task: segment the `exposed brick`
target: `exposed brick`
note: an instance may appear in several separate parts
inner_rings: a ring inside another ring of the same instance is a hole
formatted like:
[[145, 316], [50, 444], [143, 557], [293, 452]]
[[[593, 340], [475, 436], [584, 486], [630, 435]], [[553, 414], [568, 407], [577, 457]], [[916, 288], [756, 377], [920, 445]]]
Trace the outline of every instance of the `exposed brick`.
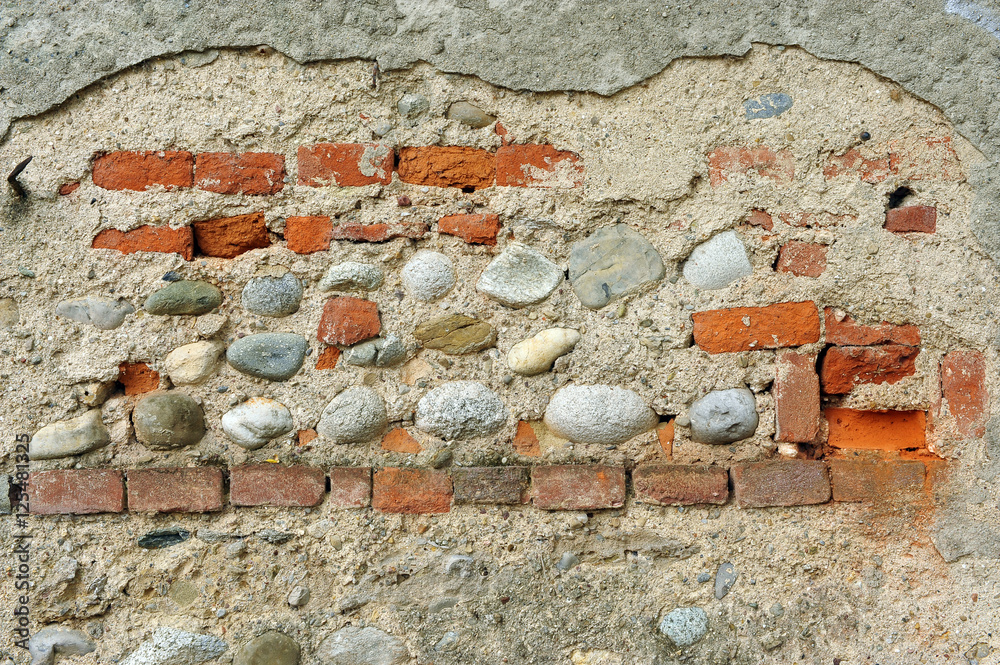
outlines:
[[315, 369], [320, 370], [325, 370], [334, 369], [336, 366], [341, 353], [340, 349], [334, 346], [327, 346], [318, 354]]
[[776, 268], [777, 272], [789, 272], [797, 276], [812, 277], [819, 277], [825, 269], [827, 264], [827, 245], [792, 240], [780, 247]]
[[541, 456], [539, 441], [535, 432], [531, 424], [525, 421], [519, 421], [517, 427], [515, 435], [512, 441], [512, 445], [516, 453], [524, 456], [537, 457]]
[[125, 232], [115, 229], [107, 229], [98, 233], [92, 241], [92, 249], [113, 249], [125, 254], [140, 252], [177, 253], [190, 262], [194, 257], [194, 235], [190, 227], [183, 227], [175, 229], [166, 226], [156, 227], [147, 225]]
[[427, 225], [422, 223], [400, 223], [388, 224], [384, 223], [368, 224], [362, 224], [354, 222], [347, 222], [338, 225], [331, 230], [331, 238], [338, 240], [345, 240], [361, 242], [383, 242], [397, 238], [422, 239], [428, 231]]
[[81, 183], [78, 181], [74, 182], [62, 184], [58, 189], [59, 195], [63, 196], [67, 196], [75, 192], [79, 188]]
[[496, 156], [496, 177], [498, 186], [561, 188], [579, 187], [584, 182], [584, 170], [578, 154], [568, 151], [558, 151], [552, 145], [539, 144], [506, 145], [498, 149]]
[[748, 223], [754, 226], [758, 226], [770, 231], [773, 230], [773, 219], [770, 214], [762, 210], [754, 209], [750, 213], [747, 219]]
[[330, 249], [333, 232], [333, 225], [329, 216], [291, 216], [286, 218], [286, 225], [284, 235], [289, 250], [301, 254], [307, 254]]
[[309, 507], [318, 505], [323, 499], [326, 487], [325, 476], [321, 469], [307, 466], [284, 466], [268, 463], [262, 464], [237, 466], [230, 469], [230, 503], [235, 506], [256, 506]]
[[780, 303], [763, 307], [746, 307], [698, 312], [693, 315], [694, 325], [693, 332], [695, 343], [709, 353], [735, 352], [798, 346], [818, 341], [820, 336], [820, 325], [818, 309], [812, 301], [791, 303]]
[[403, 428], [396, 428], [386, 434], [381, 443], [382, 449], [387, 451], [411, 454], [415, 454], [420, 453], [423, 449], [419, 442], [413, 437]]
[[901, 180], [936, 180], [959, 181], [964, 179], [963, 171], [953, 145], [951, 137], [922, 137], [915, 139], [898, 139], [890, 142], [890, 162], [893, 173], [898, 175]]
[[821, 212], [817, 213], [816, 212], [783, 212], [778, 215], [780, 220], [784, 223], [790, 226], [804, 228], [826, 228], [839, 226], [856, 220], [856, 216], [852, 215], [837, 215], [826, 212]]
[[851, 149], [842, 155], [829, 157], [823, 171], [825, 178], [830, 179], [845, 175], [859, 178], [864, 181], [870, 183], [882, 182], [894, 173], [888, 157], [865, 158], [857, 149]]
[[30, 512], [34, 514], [85, 514], [122, 512], [125, 508], [125, 492], [122, 472], [117, 470], [105, 469], [81, 469], [77, 470], [55, 470], [34, 472], [29, 475], [28, 494]]
[[820, 383], [815, 367], [817, 354], [800, 354], [793, 351], [785, 351], [778, 354], [776, 376], [773, 391], [775, 406], [775, 416], [776, 426], [775, 441], [809, 443], [816, 439], [820, 428]]
[[372, 473], [370, 467], [334, 467], [329, 470], [330, 486], [330, 491], [326, 506], [333, 509], [339, 509], [363, 507], [371, 505], [372, 489]]
[[99, 187], [110, 190], [121, 190], [144, 191], [150, 187], [160, 185], [168, 189], [192, 187], [193, 181], [194, 159], [192, 153], [184, 151], [152, 151], [148, 152], [114, 152], [99, 156], [94, 161], [92, 173], [93, 183]]
[[223, 504], [223, 475], [221, 469], [205, 466], [201, 467], [175, 468], [133, 469], [127, 472], [127, 485], [128, 507], [131, 512], [205, 512], [222, 510]]
[[659, 505], [725, 504], [728, 499], [728, 474], [725, 468], [711, 466], [651, 464], [638, 466], [632, 474], [636, 498], [637, 502]]
[[916, 373], [915, 360], [920, 351], [919, 347], [903, 345], [882, 345], [880, 346], [834, 346], [827, 349], [821, 364], [820, 379], [823, 392], [827, 394], [847, 394], [858, 384], [893, 384]]
[[748, 508], [779, 506], [811, 505], [827, 502], [831, 496], [831, 491], [827, 468], [823, 462], [802, 460], [777, 460], [735, 465], [730, 469], [736, 501], [741, 507]]
[[669, 421], [660, 423], [656, 429], [657, 438], [662, 450], [667, 458], [671, 458], [673, 450], [673, 443], [675, 436], [675, 423], [673, 417]]
[[527, 493], [529, 476], [527, 467], [502, 466], [498, 467], [457, 468], [453, 471], [454, 495], [456, 504], [502, 504], [509, 505], [525, 503], [529, 497]]
[[857, 324], [850, 316], [827, 306], [824, 311], [826, 334], [826, 342], [829, 344], [858, 346], [890, 343], [916, 346], [920, 345], [920, 335], [918, 326], [908, 325], [895, 325], [887, 323], [871, 326]]
[[990, 416], [990, 404], [986, 381], [986, 366], [983, 354], [969, 350], [957, 350], [946, 354], [940, 363], [942, 395], [947, 402], [949, 412], [954, 417], [958, 434], [963, 437], [984, 437], [986, 424]]
[[285, 160], [283, 155], [272, 153], [246, 153], [238, 154], [217, 152], [198, 154], [195, 159], [195, 186], [203, 190], [223, 194], [267, 195], [277, 193], [283, 189], [285, 174]]
[[926, 447], [926, 415], [924, 411], [864, 411], [842, 408], [827, 408], [824, 412], [829, 428], [828, 444], [833, 447], [845, 449], [900, 450], [907, 449], [921, 449]]
[[833, 459], [830, 463], [832, 494], [834, 501], [855, 502], [895, 502], [904, 501], [923, 490], [925, 475], [925, 465], [919, 461], [864, 461]]
[[382, 512], [397, 513], [445, 513], [450, 511], [453, 492], [451, 479], [445, 471], [429, 469], [399, 468], [383, 468], [375, 472], [373, 484], [372, 506]]
[[394, 159], [394, 152], [390, 146], [375, 144], [336, 144], [323, 143], [310, 146], [301, 146], [298, 150], [298, 185], [317, 187], [331, 184], [343, 187], [355, 187], [376, 184], [388, 185], [391, 181]]
[[497, 136], [499, 136], [503, 145], [510, 145], [513, 139], [506, 128], [499, 121], [494, 124], [494, 130]]
[[328, 344], [350, 345], [377, 336], [380, 331], [380, 321], [376, 304], [372, 301], [346, 296], [329, 299], [324, 307], [318, 330], [318, 340]]
[[401, 180], [411, 184], [442, 187], [455, 187], [475, 190], [493, 186], [496, 171], [495, 156], [487, 151], [468, 147], [449, 147], [428, 146], [402, 148], [399, 155], [398, 173]]
[[905, 206], [887, 210], [884, 227], [888, 231], [899, 233], [917, 232], [924, 233], [936, 233], [937, 209], [932, 206]]
[[458, 214], [442, 217], [438, 223], [438, 232], [462, 238], [466, 243], [492, 246], [496, 245], [498, 233], [501, 227], [499, 216], [495, 214]]
[[708, 156], [710, 182], [711, 186], [716, 187], [727, 181], [732, 175], [753, 172], [782, 184], [791, 182], [794, 176], [794, 157], [790, 151], [784, 150], [776, 152], [768, 147], [741, 147], [721, 146], [712, 151]]
[[622, 507], [625, 499], [625, 468], [599, 465], [554, 465], [533, 467], [531, 474], [532, 478], [532, 502], [535, 507], [545, 510], [595, 510]]
[[122, 384], [126, 395], [130, 396], [158, 390], [160, 385], [160, 374], [153, 370], [144, 362], [136, 363], [120, 363], [118, 382]]
[[223, 258], [233, 258], [253, 249], [269, 247], [270, 242], [263, 213], [253, 213], [244, 215], [193, 222], [195, 240], [200, 252], [207, 256]]
[[319, 436], [315, 429], [306, 429], [304, 430], [298, 430], [297, 435], [297, 445], [302, 446], [308, 445]]

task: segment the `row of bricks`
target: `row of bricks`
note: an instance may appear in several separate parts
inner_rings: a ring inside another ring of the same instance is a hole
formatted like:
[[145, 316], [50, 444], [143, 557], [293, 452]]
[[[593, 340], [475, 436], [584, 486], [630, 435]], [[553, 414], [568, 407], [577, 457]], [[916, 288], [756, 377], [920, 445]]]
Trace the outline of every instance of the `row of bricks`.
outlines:
[[[583, 167], [576, 153], [556, 150], [552, 145], [505, 145], [494, 153], [481, 149], [453, 146], [408, 147], [400, 149], [398, 156], [390, 146], [377, 144], [322, 143], [297, 148], [298, 185], [312, 187], [331, 185], [346, 187], [389, 184], [395, 171], [403, 182], [423, 186], [452, 187], [474, 190], [496, 185], [514, 187], [580, 186], [583, 181]], [[267, 195], [282, 191], [286, 179], [285, 156], [277, 153], [204, 153], [196, 155], [186, 151], [120, 151], [95, 156], [92, 177], [95, 185], [108, 190], [144, 191], [150, 187], [161, 186], [169, 190], [192, 187], [221, 194]], [[69, 188], [60, 191], [71, 193]]]
[[[325, 471], [313, 467], [266, 464], [234, 467], [229, 470], [229, 504], [236, 506], [313, 507], [325, 502], [334, 509], [371, 506], [385, 513], [445, 513], [455, 504], [514, 505], [528, 503], [541, 510], [597, 510], [623, 507], [626, 499], [626, 471], [623, 467], [596, 465], [456, 468], [450, 471], [416, 468], [381, 468], [374, 471], [367, 467], [338, 467]], [[866, 461], [835, 459], [829, 461], [781, 460], [736, 465], [729, 471], [722, 467], [682, 465], [644, 465], [631, 472], [636, 502], [657, 505], [723, 505], [729, 500], [730, 480], [737, 505], [748, 508], [821, 504], [831, 500], [850, 502], [899, 500], [905, 493], [923, 491], [926, 472], [924, 462], [914, 460]], [[30, 473], [27, 496], [31, 514], [87, 514], [125, 511], [127, 505], [132, 512], [207, 512], [221, 510], [225, 504], [223, 470], [211, 467], [129, 470], [126, 477], [120, 470], [96, 469], [43, 471]]]
[[[936, 233], [937, 226], [937, 207], [922, 205], [913, 205], [887, 209], [883, 229], [896, 233]], [[825, 228], [838, 225], [846, 219], [854, 221], [855, 216], [842, 216], [825, 213], [778, 213], [778, 218], [790, 226], [804, 228]], [[763, 210], [753, 209], [745, 220], [750, 226], [758, 226], [769, 232], [774, 229], [774, 219], [772, 215]], [[826, 245], [796, 241], [788, 244], [798, 252], [803, 252], [806, 248], [810, 248], [815, 262], [820, 259], [825, 266], [826, 256]], [[779, 255], [779, 265], [783, 261]], [[803, 247], [796, 247], [795, 242]]]

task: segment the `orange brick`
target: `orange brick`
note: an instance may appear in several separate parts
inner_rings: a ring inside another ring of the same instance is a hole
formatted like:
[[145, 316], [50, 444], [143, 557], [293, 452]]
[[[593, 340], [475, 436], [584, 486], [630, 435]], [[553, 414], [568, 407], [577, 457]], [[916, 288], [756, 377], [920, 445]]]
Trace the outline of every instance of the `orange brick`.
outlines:
[[675, 437], [675, 428], [674, 417], [667, 422], [661, 423], [656, 427], [657, 438], [662, 450], [668, 459], [672, 457], [673, 442]]
[[835, 501], [852, 502], [877, 502], [884, 503], [906, 501], [923, 491], [925, 476], [925, 465], [919, 461], [864, 461], [835, 459], [830, 461], [832, 496]]
[[797, 276], [814, 277], [819, 277], [825, 269], [827, 264], [827, 246], [822, 244], [802, 242], [793, 240], [780, 247], [776, 268], [777, 272], [789, 272]]
[[207, 256], [223, 258], [233, 258], [253, 249], [269, 247], [270, 243], [263, 213], [253, 213], [244, 215], [194, 222], [193, 226], [195, 239], [200, 252]]
[[298, 446], [304, 446], [308, 445], [319, 436], [315, 429], [306, 429], [304, 430], [298, 430], [297, 434]]
[[949, 411], [955, 419], [957, 432], [962, 437], [984, 437], [986, 424], [990, 416], [990, 401], [987, 389], [985, 360], [983, 354], [969, 350], [957, 350], [946, 354], [941, 362], [941, 374], [942, 394], [947, 403]]
[[474, 190], [489, 187], [494, 184], [496, 169], [495, 156], [487, 151], [473, 148], [448, 146], [449, 147], [427, 146], [425, 147], [410, 147], [401, 149], [399, 158], [398, 173], [401, 180], [411, 184], [441, 187], [456, 187], [465, 190]]
[[754, 226], [758, 226], [770, 231], [773, 230], [773, 220], [771, 215], [762, 210], [753, 209], [750, 213], [747, 219], [748, 223]]
[[318, 355], [315, 369], [322, 370], [334, 369], [341, 353], [340, 349], [334, 346], [326, 346]]
[[237, 466], [230, 469], [230, 503], [235, 506], [260, 506], [305, 507], [315, 506], [322, 502], [326, 488], [326, 477], [321, 469], [304, 466], [282, 466], [278, 464], [268, 463], [262, 464]]
[[457, 214], [443, 217], [438, 221], [438, 232], [459, 237], [467, 243], [492, 246], [496, 245], [497, 237], [501, 227], [499, 216], [495, 214]]
[[329, 249], [331, 245], [333, 225], [329, 216], [291, 216], [286, 219], [286, 224], [284, 236], [286, 240], [288, 249], [299, 254], [308, 254]]
[[650, 464], [638, 466], [632, 473], [636, 502], [657, 505], [680, 505], [725, 504], [728, 499], [728, 473], [725, 468], [709, 466]]
[[66, 183], [60, 186], [58, 190], [59, 195], [63, 196], [67, 196], [75, 192], [79, 188], [81, 183], [78, 181], [70, 183]]
[[397, 238], [421, 239], [426, 235], [428, 228], [426, 224], [418, 223], [412, 223], [388, 224], [384, 223], [368, 224], [362, 224], [354, 222], [345, 222], [334, 227], [331, 232], [331, 237], [336, 240], [346, 240], [362, 242], [383, 242]]
[[122, 471], [107, 469], [78, 469], [76, 470], [53, 470], [30, 473], [27, 492], [29, 501], [29, 511], [33, 514], [76, 514], [119, 513], [125, 510], [125, 492]]
[[445, 513], [450, 511], [453, 493], [452, 482], [446, 471], [427, 469], [400, 468], [385, 468], [375, 471], [372, 494], [372, 506], [378, 510], [390, 513]]
[[394, 159], [394, 151], [388, 146], [377, 144], [336, 144], [323, 143], [314, 145], [298, 147], [298, 185], [317, 187], [331, 184], [343, 187], [355, 187], [376, 184], [388, 185], [391, 181]]
[[824, 503], [830, 500], [831, 490], [827, 468], [823, 462], [803, 460], [774, 460], [733, 466], [730, 471], [733, 480], [734, 494], [738, 505], [745, 508], [780, 506], [811, 505]]
[[371, 505], [372, 487], [372, 473], [370, 467], [334, 467], [329, 470], [330, 491], [326, 506], [333, 509], [339, 509], [363, 507]]
[[828, 442], [830, 446], [845, 449], [891, 450], [920, 449], [926, 447], [926, 415], [924, 411], [862, 411], [843, 408], [827, 408], [824, 413], [829, 425], [829, 435]]
[[817, 354], [800, 354], [793, 351], [785, 351], [778, 354], [776, 376], [773, 389], [776, 427], [775, 441], [809, 443], [816, 439], [820, 429], [820, 383], [815, 367]]
[[923, 233], [936, 233], [937, 210], [933, 206], [906, 206], [887, 210], [884, 227], [887, 231], [898, 233], [918, 232]]
[[414, 454], [420, 453], [423, 449], [419, 442], [414, 438], [403, 428], [396, 428], [386, 434], [381, 443], [382, 449], [387, 451]]
[[794, 176], [794, 157], [790, 151], [784, 150], [776, 152], [768, 147], [738, 147], [720, 146], [708, 155], [710, 183], [712, 187], [716, 187], [727, 181], [732, 175], [753, 172], [782, 184], [790, 183]]
[[318, 339], [327, 344], [351, 345], [379, 335], [380, 329], [380, 321], [376, 304], [367, 300], [346, 296], [332, 298], [325, 304], [318, 331]]
[[923, 137], [915, 139], [898, 139], [890, 142], [890, 162], [893, 173], [898, 175], [902, 180], [935, 180], [960, 181], [964, 179], [964, 174], [957, 155], [954, 149], [951, 137]]
[[821, 365], [820, 378], [823, 392], [827, 394], [847, 394], [858, 384], [893, 384], [916, 373], [915, 360], [920, 351], [919, 347], [900, 345], [883, 345], [881, 346], [836, 346], [828, 348]]
[[865, 159], [857, 149], [851, 149], [842, 155], [829, 157], [823, 172], [825, 178], [832, 179], [844, 175], [857, 177], [866, 182], [871, 183], [882, 182], [895, 173], [888, 157]]
[[890, 343], [916, 346], [920, 346], [920, 335], [918, 326], [908, 325], [896, 325], [885, 323], [874, 326], [859, 325], [850, 316], [827, 306], [824, 311], [826, 334], [826, 342], [829, 344], [858, 346]]
[[203, 190], [223, 194], [267, 195], [277, 193], [284, 188], [285, 160], [283, 155], [272, 153], [201, 153], [195, 157], [195, 186]]
[[137, 512], [206, 512], [222, 510], [223, 504], [223, 475], [220, 469], [212, 467], [176, 468], [132, 469], [127, 472], [128, 485], [127, 490], [129, 511]]
[[535, 507], [545, 510], [594, 510], [616, 508], [624, 505], [625, 495], [625, 468], [599, 465], [554, 465], [532, 467], [532, 502]]
[[190, 262], [194, 257], [194, 235], [190, 227], [183, 227], [175, 229], [166, 226], [158, 227], [145, 225], [127, 232], [114, 229], [107, 229], [98, 233], [93, 240], [92, 249], [113, 249], [125, 254], [140, 252], [177, 253]]
[[517, 454], [532, 457], [539, 457], [541, 454], [539, 442], [534, 430], [530, 423], [525, 421], [519, 421], [517, 427], [515, 435], [512, 442], [512, 446]]
[[527, 144], [529, 145], [506, 145], [498, 149], [496, 156], [496, 177], [498, 186], [535, 187], [578, 187], [584, 183], [584, 170], [578, 154], [568, 151], [560, 151], [549, 145]]
[[129, 396], [151, 392], [159, 389], [160, 381], [160, 375], [143, 362], [136, 363], [121, 363], [119, 367], [119, 374], [118, 381], [124, 386], [125, 394]]
[[150, 187], [160, 185], [168, 189], [192, 187], [193, 181], [194, 160], [192, 153], [184, 151], [151, 151], [149, 152], [113, 152], [96, 157], [93, 165], [92, 178], [95, 185], [108, 190], [121, 190], [144, 191]]
[[763, 307], [746, 307], [698, 312], [693, 315], [694, 325], [693, 332], [695, 343], [709, 353], [733, 352], [798, 346], [818, 341], [820, 336], [820, 324], [818, 310], [812, 301], [792, 303], [780, 303]]

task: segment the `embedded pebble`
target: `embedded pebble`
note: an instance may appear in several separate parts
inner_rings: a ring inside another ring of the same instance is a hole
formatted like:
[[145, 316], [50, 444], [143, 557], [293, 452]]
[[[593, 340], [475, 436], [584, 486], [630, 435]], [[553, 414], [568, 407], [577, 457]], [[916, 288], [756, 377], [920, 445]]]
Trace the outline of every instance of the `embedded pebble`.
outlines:
[[744, 245], [735, 231], [726, 231], [697, 246], [691, 253], [683, 267], [683, 276], [698, 289], [713, 290], [724, 288], [739, 279], [753, 274], [753, 269], [748, 259]]
[[215, 286], [203, 281], [188, 281], [184, 280], [172, 283], [149, 296], [145, 302], [144, 308], [149, 314], [158, 315], [199, 315], [208, 313], [222, 304], [222, 292]]
[[423, 322], [414, 329], [413, 336], [426, 348], [439, 350], [446, 354], [459, 355], [477, 352], [493, 346], [496, 341], [496, 331], [489, 323], [460, 314], [449, 314]]
[[288, 432], [294, 427], [291, 413], [286, 406], [274, 400], [262, 397], [255, 397], [227, 412], [221, 419], [222, 429], [230, 439], [245, 449], [255, 450], [265, 445], [271, 440]]
[[60, 302], [55, 309], [56, 314], [84, 324], [90, 324], [101, 330], [114, 330], [123, 324], [126, 316], [135, 312], [134, 308], [128, 301], [99, 296], [88, 296], [82, 298]]
[[92, 409], [77, 417], [47, 425], [36, 432], [29, 443], [29, 458], [33, 460], [54, 459], [87, 453], [110, 444], [110, 435], [102, 420], [100, 409]]
[[280, 277], [272, 277], [268, 276], [251, 278], [247, 283], [242, 291], [241, 302], [243, 308], [258, 315], [272, 317], [283, 317], [288, 316], [298, 311], [303, 292], [301, 282], [290, 272]]
[[414, 93], [406, 93], [397, 103], [397, 112], [405, 117], [412, 119], [429, 110], [430, 106], [429, 100], [425, 96]]
[[620, 444], [655, 427], [658, 422], [657, 415], [636, 392], [627, 389], [605, 385], [569, 385], [560, 389], [553, 395], [545, 412], [544, 422], [554, 433], [575, 443]]
[[227, 361], [234, 368], [244, 374], [269, 381], [284, 381], [296, 374], [303, 364], [305, 358], [307, 343], [303, 336], [293, 333], [261, 333], [248, 336], [233, 342], [226, 352]]
[[664, 263], [658, 253], [645, 237], [623, 224], [616, 224], [596, 231], [587, 238], [574, 244], [569, 258], [569, 277], [575, 293], [583, 305], [591, 309], [600, 309], [615, 299], [639, 289], [644, 285], [662, 279], [665, 273]]
[[485, 385], [472, 381], [452, 381], [430, 390], [418, 403], [415, 424], [418, 429], [443, 439], [464, 439], [489, 435], [499, 430], [507, 421], [508, 413], [502, 401]]
[[511, 243], [485, 268], [476, 285], [477, 290], [505, 305], [515, 308], [519, 308], [538, 303], [549, 297], [563, 279], [564, 273], [557, 265], [535, 250], [522, 244]]
[[751, 391], [745, 388], [735, 388], [726, 390], [714, 391], [693, 403], [688, 412], [690, 423], [692, 440], [703, 443], [716, 444], [725, 444], [745, 439], [753, 435], [758, 425], [755, 397]]
[[148, 447], [157, 450], [173, 449], [194, 444], [201, 440], [206, 430], [203, 410], [195, 400], [186, 394], [175, 392], [158, 391], [147, 394], [138, 401], [133, 411], [132, 419], [137, 439]]
[[55, 626], [47, 626], [32, 635], [28, 642], [28, 650], [31, 657], [31, 665], [53, 665], [56, 655], [64, 656], [88, 654], [96, 650], [96, 645], [86, 634], [79, 630]]
[[768, 93], [756, 99], [748, 99], [744, 101], [745, 116], [747, 120], [760, 119], [775, 117], [788, 110], [793, 106], [793, 101], [792, 97], [785, 93]]
[[396, 365], [405, 359], [407, 350], [405, 345], [400, 337], [391, 333], [384, 336], [356, 344], [344, 350], [341, 357], [345, 363], [356, 366], [374, 366], [383, 367]]
[[570, 552], [565, 552], [556, 564], [556, 568], [564, 571], [569, 570], [579, 564], [580, 562], [579, 558], [574, 554]]
[[138, 546], [147, 549], [162, 549], [176, 545], [188, 540], [190, 536], [190, 532], [186, 530], [177, 528], [170, 528], [166, 529], [160, 529], [151, 531], [145, 534], [137, 540]]
[[388, 418], [384, 402], [377, 392], [370, 388], [362, 386], [352, 386], [341, 392], [326, 406], [316, 427], [316, 432], [338, 444], [363, 443], [378, 437], [388, 425]]
[[217, 341], [199, 341], [176, 348], [167, 355], [164, 360], [164, 367], [172, 382], [176, 385], [190, 385], [202, 383], [212, 375], [218, 367], [225, 349], [224, 345]]
[[224, 641], [214, 636], [199, 634], [168, 627], [163, 627], [156, 629], [153, 635], [122, 661], [120, 665], [192, 665], [210, 660], [223, 654], [228, 647]]
[[775, 602], [769, 609], [769, 613], [774, 616], [779, 617], [784, 614], [784, 609], [780, 602]]
[[699, 584], [709, 582], [712, 578], [711, 573], [704, 572], [697, 575], [697, 581]]
[[100, 406], [108, 399], [118, 383], [111, 381], [93, 381], [78, 387], [76, 391], [77, 398], [80, 403], [87, 406]]
[[213, 314], [206, 314], [196, 318], [196, 329], [199, 335], [203, 337], [211, 337], [219, 333], [228, 321], [227, 317], [223, 315]]
[[310, 591], [307, 587], [296, 585], [290, 592], [287, 598], [287, 601], [290, 606], [297, 607], [303, 606], [310, 600]]
[[456, 277], [452, 261], [444, 254], [427, 250], [420, 250], [405, 265], [401, 272], [401, 277], [404, 288], [409, 295], [424, 302], [431, 302], [444, 296], [455, 286]]
[[460, 101], [452, 104], [448, 109], [446, 116], [449, 120], [454, 120], [473, 128], [482, 128], [491, 124], [496, 121], [495, 117], [486, 113], [480, 108], [466, 101]]
[[434, 650], [440, 652], [448, 652], [456, 649], [460, 640], [460, 635], [454, 631], [447, 631], [435, 645]]
[[384, 282], [384, 272], [377, 266], [355, 262], [345, 262], [330, 267], [318, 285], [319, 290], [325, 292], [335, 290], [345, 290], [358, 288], [370, 291], [379, 287]]
[[548, 371], [556, 359], [572, 351], [581, 338], [580, 334], [577, 330], [562, 328], [551, 328], [540, 332], [532, 337], [517, 343], [508, 351], [507, 362], [510, 369], [515, 372], [524, 375], [535, 375]]
[[300, 647], [297, 642], [286, 634], [276, 631], [269, 631], [249, 641], [238, 650], [233, 661], [233, 665], [297, 665], [300, 658]]
[[716, 599], [721, 599], [725, 597], [735, 583], [737, 578], [737, 573], [735, 567], [732, 563], [726, 562], [720, 565], [716, 574], [714, 588], [715, 595]]
[[410, 662], [410, 657], [402, 641], [374, 627], [359, 628], [354, 626], [346, 626], [326, 638], [320, 645], [316, 653], [318, 660], [325, 665], [404, 665]]
[[665, 635], [678, 647], [683, 648], [694, 644], [704, 637], [708, 629], [708, 617], [703, 609], [695, 607], [675, 608], [663, 618], [659, 625], [659, 630]]

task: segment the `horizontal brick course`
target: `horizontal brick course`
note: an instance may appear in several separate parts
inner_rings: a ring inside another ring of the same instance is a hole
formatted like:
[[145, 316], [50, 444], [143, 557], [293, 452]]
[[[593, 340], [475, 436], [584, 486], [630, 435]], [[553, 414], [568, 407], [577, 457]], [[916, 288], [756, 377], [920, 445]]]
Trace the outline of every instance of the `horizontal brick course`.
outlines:
[[127, 485], [128, 507], [131, 512], [205, 512], [221, 510], [224, 502], [223, 491], [223, 475], [221, 469], [210, 467], [135, 469], [127, 471]]
[[729, 495], [728, 484], [729, 476], [725, 468], [710, 466], [651, 464], [638, 466], [632, 473], [636, 501], [657, 505], [725, 504]]
[[694, 325], [693, 332], [695, 343], [702, 349], [710, 353], [734, 352], [798, 346], [818, 341], [820, 337], [820, 324], [818, 311], [813, 301], [781, 303], [762, 307], [745, 307], [697, 312], [693, 314]]
[[884, 228], [888, 231], [900, 233], [918, 232], [923, 233], [936, 233], [937, 212], [936, 208], [931, 206], [905, 206], [900, 208], [888, 209], [886, 213]]
[[199, 251], [204, 255], [228, 259], [233, 258], [253, 249], [269, 247], [270, 241], [263, 213], [253, 213], [238, 216], [199, 221], [193, 223], [194, 236]]
[[283, 155], [272, 153], [199, 153], [195, 158], [195, 186], [200, 189], [216, 193], [227, 194], [265, 195], [277, 193], [284, 188], [285, 160]]
[[491, 467], [455, 468], [452, 474], [455, 504], [469, 503], [474, 504], [518, 504], [527, 502], [529, 477], [527, 467], [502, 466], [504, 467]]
[[894, 173], [888, 156], [866, 158], [856, 149], [852, 149], [840, 156], [831, 155], [828, 159], [823, 171], [825, 178], [830, 179], [845, 176], [857, 178], [869, 183], [877, 183], [885, 180]]
[[421, 239], [427, 234], [428, 228], [426, 224], [420, 223], [399, 223], [389, 224], [385, 223], [367, 224], [352, 222], [346, 222], [333, 227], [330, 233], [330, 237], [335, 240], [345, 240], [359, 242], [384, 242], [397, 238]]
[[494, 155], [484, 150], [466, 147], [446, 146], [428, 146], [424, 147], [409, 147], [400, 149], [398, 168], [399, 178], [404, 182], [412, 184], [441, 187], [452, 187], [473, 190], [489, 187], [494, 184], [496, 171], [496, 160]]
[[144, 191], [151, 187], [162, 186], [169, 190], [191, 187], [193, 183], [194, 161], [192, 153], [184, 151], [161, 151], [129, 152], [110, 152], [95, 158], [92, 171], [92, 178], [95, 185], [104, 189], [119, 190]]
[[821, 364], [820, 377], [823, 392], [837, 395], [850, 393], [855, 386], [863, 384], [893, 384], [916, 373], [916, 358], [920, 351], [919, 347], [900, 345], [883, 345], [879, 346], [835, 346], [828, 349]]
[[333, 234], [333, 224], [329, 216], [288, 216], [286, 220], [284, 236], [289, 250], [301, 254], [307, 254], [330, 249]]
[[831, 493], [829, 478], [826, 466], [823, 462], [800, 460], [778, 460], [734, 465], [730, 471], [733, 481], [735, 499], [739, 506], [746, 508], [781, 506], [810, 505], [824, 503], [830, 499]]
[[390, 513], [445, 513], [450, 511], [453, 493], [452, 482], [446, 471], [441, 470], [404, 468], [385, 468], [375, 471], [372, 488], [372, 506], [378, 510]]
[[827, 307], [824, 311], [824, 319], [826, 332], [825, 337], [828, 344], [851, 346], [871, 345], [888, 343], [915, 346], [919, 346], [921, 341], [919, 327], [912, 325], [898, 325], [886, 323], [871, 326], [859, 324], [850, 316], [833, 308]]
[[443, 217], [438, 221], [438, 232], [459, 237], [467, 243], [492, 246], [496, 245], [498, 234], [501, 226], [499, 216], [495, 214], [457, 214]]
[[832, 495], [834, 500], [846, 502], [896, 502], [908, 500], [916, 493], [923, 489], [925, 474], [925, 465], [919, 461], [863, 461], [834, 459], [830, 461]]
[[576, 187], [582, 185], [584, 178], [584, 171], [578, 154], [568, 151], [560, 151], [550, 145], [540, 144], [527, 144], [523, 145], [507, 145], [498, 149], [496, 156], [496, 181], [498, 186], [531, 187]]
[[29, 511], [34, 514], [78, 514], [117, 513], [125, 510], [125, 491], [122, 471], [108, 469], [81, 469], [77, 470], [53, 470], [30, 473], [28, 489]]
[[372, 490], [372, 471], [370, 467], [334, 467], [329, 470], [330, 490], [327, 500], [327, 506], [332, 509], [342, 509], [364, 507], [371, 504]]
[[230, 469], [230, 503], [235, 506], [262, 506], [309, 507], [317, 505], [322, 502], [326, 488], [326, 479], [322, 469], [304, 466], [285, 466], [269, 463], [238, 466]]
[[389, 146], [377, 144], [341, 144], [322, 143], [309, 146], [298, 147], [298, 185], [316, 187], [330, 185], [345, 187], [355, 187], [376, 184], [386, 185], [391, 182], [394, 160], [394, 151]]
[[156, 227], [147, 225], [125, 232], [115, 229], [107, 229], [97, 233], [92, 242], [92, 249], [113, 249], [125, 254], [141, 252], [168, 253], [177, 253], [189, 262], [194, 256], [194, 235], [191, 227], [183, 227], [175, 229], [165, 226]]
[[836, 448], [890, 450], [921, 449], [926, 447], [926, 415], [924, 411], [865, 411], [842, 408], [827, 408], [824, 412], [829, 428], [828, 444]]
[[769, 178], [780, 184], [788, 184], [794, 177], [794, 157], [790, 150], [775, 151], [766, 146], [752, 147], [740, 147], [722, 146], [713, 150], [708, 156], [710, 183], [712, 187], [717, 187], [736, 174], [753, 173]]
[[531, 476], [531, 490], [532, 502], [535, 507], [545, 510], [595, 510], [622, 507], [625, 499], [625, 468], [600, 465], [555, 465], [549, 466], [532, 467]]

